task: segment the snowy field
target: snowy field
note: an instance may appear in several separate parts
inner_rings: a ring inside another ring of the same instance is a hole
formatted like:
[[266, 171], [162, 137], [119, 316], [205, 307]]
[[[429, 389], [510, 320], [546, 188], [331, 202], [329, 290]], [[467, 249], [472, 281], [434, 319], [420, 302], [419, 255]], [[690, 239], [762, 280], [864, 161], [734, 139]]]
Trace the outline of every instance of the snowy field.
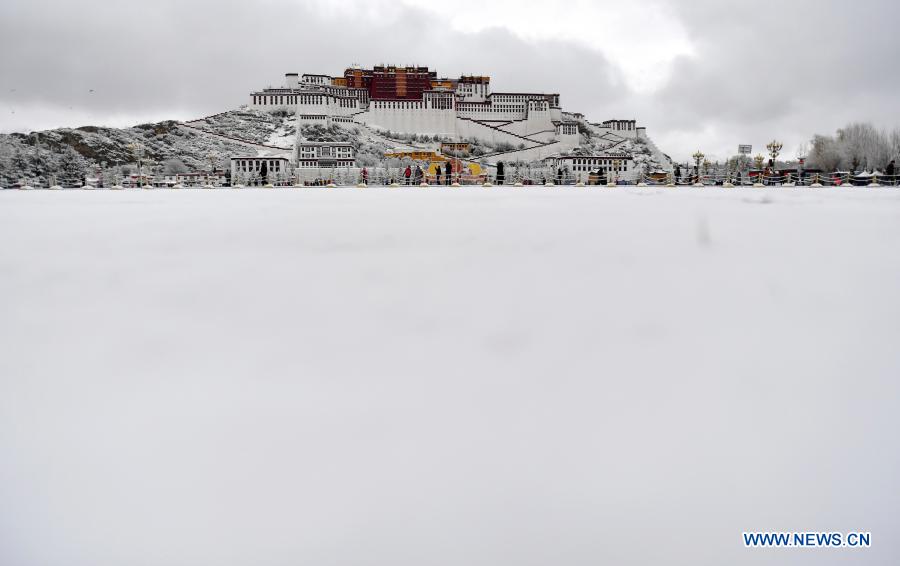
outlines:
[[[0, 207], [0, 564], [88, 566], [257, 565], [491, 566], [894, 564], [900, 562], [900, 189], [545, 188], [521, 189], [318, 189], [71, 191], [2, 191]], [[871, 549], [744, 549], [742, 531], [872, 531]]]

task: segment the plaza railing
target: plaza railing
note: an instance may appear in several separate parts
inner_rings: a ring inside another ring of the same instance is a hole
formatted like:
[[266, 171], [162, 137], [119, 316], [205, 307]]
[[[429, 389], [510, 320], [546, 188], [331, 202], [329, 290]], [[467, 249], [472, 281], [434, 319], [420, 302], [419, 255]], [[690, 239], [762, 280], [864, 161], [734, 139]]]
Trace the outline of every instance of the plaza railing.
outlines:
[[[527, 187], [617, 187], [623, 186], [654, 187], [776, 187], [784, 188], [801, 187], [861, 188], [872, 187], [900, 188], [900, 175], [877, 173], [854, 173], [843, 171], [828, 173], [759, 173], [755, 174], [726, 172], [716, 172], [676, 177], [671, 173], [664, 176], [633, 175], [629, 177], [603, 176], [570, 173], [561, 175], [516, 173], [499, 178], [495, 175], [454, 175], [448, 179], [445, 175], [438, 179], [432, 175], [416, 179], [378, 174], [363, 178], [321, 178], [299, 184], [286, 181], [269, 184], [258, 183], [251, 185], [215, 186], [209, 185], [189, 188], [259, 188], [352, 187], [418, 187], [447, 188], [484, 186]], [[67, 183], [50, 185], [46, 182], [35, 179], [0, 177], [0, 189], [106, 189], [139, 188], [127, 185], [99, 186], [73, 186]], [[169, 186], [158, 183], [144, 185], [143, 189], [184, 189], [181, 185]]]

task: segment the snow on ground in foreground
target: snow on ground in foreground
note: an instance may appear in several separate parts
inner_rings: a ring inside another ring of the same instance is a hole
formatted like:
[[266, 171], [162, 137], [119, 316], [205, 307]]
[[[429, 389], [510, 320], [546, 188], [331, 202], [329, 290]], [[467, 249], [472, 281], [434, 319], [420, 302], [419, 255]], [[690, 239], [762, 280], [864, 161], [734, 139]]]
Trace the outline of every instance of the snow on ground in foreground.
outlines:
[[[0, 563], [14, 565], [331, 564], [335, 565], [888, 564], [900, 557], [898, 430], [900, 426], [900, 191], [859, 189], [309, 189], [262, 190], [1, 192], [0, 214]], [[742, 530], [872, 531], [869, 550], [747, 550], [741, 545]]]

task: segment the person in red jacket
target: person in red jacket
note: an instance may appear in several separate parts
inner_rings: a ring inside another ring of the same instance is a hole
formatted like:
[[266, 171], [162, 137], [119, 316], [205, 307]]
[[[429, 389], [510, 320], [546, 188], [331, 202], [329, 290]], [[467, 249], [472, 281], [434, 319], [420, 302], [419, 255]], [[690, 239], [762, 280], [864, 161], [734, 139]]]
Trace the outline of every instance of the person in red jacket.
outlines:
[[410, 184], [411, 180], [412, 171], [410, 166], [408, 165], [405, 170], [404, 174], [405, 180], [405, 184], [408, 185]]

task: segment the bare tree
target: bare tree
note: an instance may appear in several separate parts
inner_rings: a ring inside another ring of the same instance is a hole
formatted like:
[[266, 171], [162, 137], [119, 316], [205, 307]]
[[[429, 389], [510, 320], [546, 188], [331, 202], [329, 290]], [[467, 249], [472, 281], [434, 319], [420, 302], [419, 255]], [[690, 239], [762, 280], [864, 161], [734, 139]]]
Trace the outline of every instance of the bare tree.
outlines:
[[890, 135], [890, 142], [891, 160], [895, 160], [900, 158], [900, 128], [895, 128]]
[[886, 134], [878, 130], [871, 123], [852, 123], [838, 131], [837, 139], [841, 147], [845, 166], [849, 164], [860, 166], [866, 170], [882, 167], [886, 164], [890, 155], [890, 143]]
[[816, 135], [812, 141], [812, 148], [810, 152], [810, 162], [813, 166], [826, 171], [834, 171], [841, 168], [843, 164], [843, 153], [837, 142], [833, 137], [829, 136]]
[[826, 170], [851, 169], [877, 170], [881, 169], [900, 152], [900, 130], [896, 130], [889, 135], [886, 131], [876, 129], [871, 123], [851, 123], [837, 131], [836, 136], [817, 135], [812, 139], [809, 154], [810, 165]]
[[168, 176], [173, 175], [187, 173], [189, 168], [179, 159], [173, 158], [165, 161], [163, 165], [164, 167], [164, 174]]
[[751, 158], [745, 154], [738, 154], [740, 155], [735, 155], [728, 159], [726, 163], [726, 169], [736, 173], [739, 172], [748, 171], [751, 167], [753, 163]]

